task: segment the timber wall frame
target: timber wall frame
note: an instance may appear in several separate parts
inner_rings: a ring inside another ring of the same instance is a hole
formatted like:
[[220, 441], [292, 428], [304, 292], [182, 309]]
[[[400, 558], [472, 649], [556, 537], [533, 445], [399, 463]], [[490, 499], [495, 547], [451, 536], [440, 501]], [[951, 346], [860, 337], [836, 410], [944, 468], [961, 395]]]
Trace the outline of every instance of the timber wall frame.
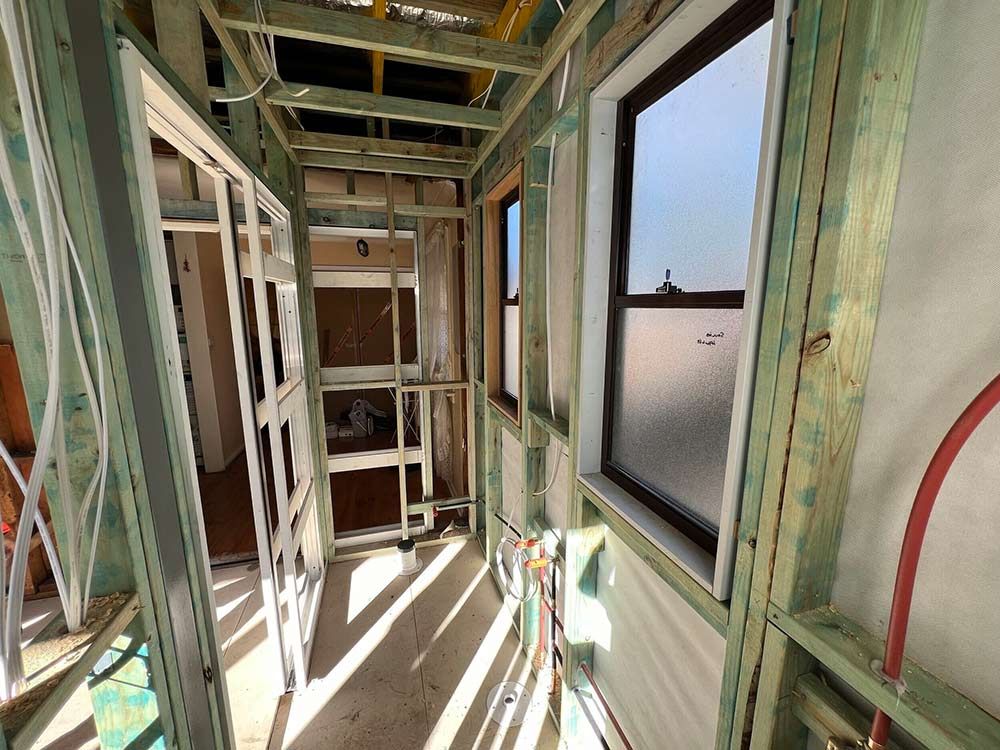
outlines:
[[[237, 111], [231, 136], [212, 118], [198, 77], [171, 68], [109, 0], [100, 1], [108, 61], [116, 57], [115, 32], [126, 35], [291, 210], [303, 257], [296, 259], [316, 465], [324, 466], [322, 394], [308, 238], [308, 226], [369, 226], [387, 230], [416, 229], [430, 214], [424, 206], [394, 206], [390, 190], [383, 205], [305, 194], [303, 166], [356, 170], [460, 179], [465, 237], [467, 368], [459, 387], [468, 392], [469, 488], [479, 510], [477, 531], [489, 560], [501, 530], [493, 515], [501, 506], [501, 444], [504, 431], [521, 444], [523, 534], [548, 537], [542, 499], [531, 494], [546, 478], [545, 447], [551, 439], [568, 446], [571, 485], [565, 533], [558, 550], [566, 589], [564, 679], [557, 710], [563, 736], [571, 747], [588, 732], [574, 695], [579, 664], [593, 661], [587, 609], [596, 592], [597, 556], [608, 533], [616, 534], [727, 640], [715, 748], [803, 748], [808, 734], [851, 741], [864, 734], [872, 706], [880, 707], [916, 741], [932, 749], [1000, 746], [1000, 722], [910, 661], [903, 668], [909, 688], [901, 697], [868, 668], [882, 649], [881, 634], [869, 634], [829, 606], [850, 467], [858, 428], [924, 12], [924, 0], [801, 0], [795, 20], [792, 53], [732, 596], [728, 603], [717, 602], [576, 477], [579, 440], [581, 323], [591, 91], [683, 4], [681, 0], [633, 0], [617, 21], [612, 0], [575, 0], [540, 48], [515, 51], [519, 77], [504, 95], [498, 112], [426, 107], [392, 97], [317, 89], [309, 100], [291, 102], [271, 88]], [[112, 715], [125, 694], [110, 695], [98, 726], [142, 731], [158, 712], [168, 744], [226, 747], [227, 726], [204, 683], [198, 689], [211, 707], [210, 739], [199, 744], [189, 727], [193, 685], [185, 681], [182, 661], [213, 665], [219, 656], [204, 628], [213, 619], [193, 578], [188, 593], [198, 635], [186, 641], [171, 618], [151, 486], [142, 466], [150, 447], [131, 426], [141, 419], [124, 351], [130, 334], [117, 303], [105, 223], [101, 213], [70, 28], [67, 0], [32, 2], [33, 22], [47, 39], [41, 64], [61, 177], [75, 180], [70, 221], [92, 248], [87, 270], [100, 291], [111, 372], [117, 373], [111, 446], [118, 464], [113, 487], [124, 524], [106, 526], [107, 590], [135, 590], [144, 606], [129, 633], [147, 640], [156, 703], [122, 717]], [[483, 200], [498, 180], [522, 162], [525, 174], [522, 267], [530, 270], [522, 292], [521, 423], [489, 404], [483, 376], [491, 364], [483, 335]], [[545, 410], [544, 219], [548, 138], [577, 133], [577, 271], [572, 285], [575, 315], [571, 344], [570, 412], [566, 422], [551, 419]], [[386, 139], [348, 141], [290, 130], [280, 111], [285, 103], [353, 114], [448, 123], [480, 132], [479, 144], [438, 150]], [[236, 15], [245, 1], [193, 0], [223, 44], [227, 91], [252, 90], [258, 84]], [[585, 56], [562, 109], [554, 113], [549, 79], [579, 39]], [[33, 418], [37, 420], [38, 346], [27, 329], [16, 335]], [[367, 24], [339, 42], [394, 55], [402, 43], [375, 39], [390, 27]], [[537, 598], [521, 607], [518, 630], [526, 650], [536, 643]], [[445, 385], [405, 383], [398, 352], [398, 316], [394, 315], [396, 354], [389, 384], [398, 392]], [[176, 219], [211, 221], [207, 208], [193, 197], [173, 207]], [[333, 543], [332, 506], [326, 482], [318, 489], [326, 549]], [[826, 683], [828, 672], [861, 697], [863, 711]], [[7, 306], [28, 306], [19, 293], [2, 278]], [[111, 60], [111, 89], [119, 112], [121, 80]], [[178, 479], [171, 475], [160, 485], [179, 495]], [[263, 121], [263, 155], [255, 122]], [[320, 208], [324, 201], [355, 210]]]
[[[562, 737], [571, 743], [588, 733], [572, 693], [579, 663], [592, 659], [586, 608], [595, 594], [597, 556], [606, 533], [615, 533], [727, 641], [716, 742], [717, 749], [805, 747], [807, 733], [851, 743], [866, 736], [873, 707], [884, 709], [899, 727], [927, 748], [984, 747], [1000, 744], [1000, 722], [909, 660], [903, 670], [909, 687], [901, 698], [870, 669], [870, 660], [882, 657], [882, 634], [870, 634], [829, 606], [849, 471], [858, 427], [924, 13], [923, 0], [802, 0], [796, 13], [762, 327], [732, 595], [728, 603], [715, 600], [576, 477], [580, 380], [571, 377], [569, 424], [553, 424], [531, 395], [545, 394], [544, 275], [544, 177], [550, 133], [578, 133], [578, 265], [584, 256], [589, 94], [681, 3], [635, 0], [616, 22], [608, 6], [586, 8], [587, 21], [563, 39], [570, 12], [542, 48], [546, 76], [581, 32], [587, 57], [561, 111], [554, 113], [548, 87], [522, 78], [501, 105], [501, 129], [486, 136], [472, 171], [474, 298], [472, 370], [476, 375], [477, 492], [485, 510], [481, 540], [489, 560], [502, 530], [493, 515], [501, 506], [501, 435], [505, 430], [522, 444], [524, 535], [547, 537], [540, 502], [530, 494], [547, 476], [543, 448], [551, 438], [569, 446], [571, 481], [567, 527], [559, 552], [567, 585], [564, 619], [566, 643], [560, 716]], [[484, 298], [484, 198], [504, 175], [522, 161], [525, 174], [522, 262], [527, 280], [522, 291], [522, 420], [518, 426], [489, 401], [483, 375], [490, 367], [484, 324], [490, 305]], [[520, 634], [525, 650], [534, 649], [537, 601], [522, 606]], [[574, 284], [573, 374], [580, 370], [580, 264]], [[833, 674], [868, 704], [862, 712], [827, 683], [822, 672]], [[577, 0], [570, 11], [590, 4]]]

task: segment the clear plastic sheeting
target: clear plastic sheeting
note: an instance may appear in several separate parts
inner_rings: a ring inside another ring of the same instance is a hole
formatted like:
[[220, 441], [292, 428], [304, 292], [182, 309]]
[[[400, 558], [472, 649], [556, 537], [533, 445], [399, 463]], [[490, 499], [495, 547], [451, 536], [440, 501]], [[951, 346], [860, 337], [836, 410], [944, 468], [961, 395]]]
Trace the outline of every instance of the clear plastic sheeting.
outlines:
[[[427, 28], [468, 33], [478, 33], [482, 26], [480, 21], [453, 14], [425, 9], [408, 5], [387, 3], [387, 16], [390, 20], [401, 21]], [[297, 4], [358, 13], [370, 16], [373, 3], [369, 0], [289, 0]]]
[[[424, 238], [425, 246], [420, 282], [421, 294], [425, 295], [426, 328], [428, 340], [424, 344], [428, 353], [429, 372], [428, 379], [435, 382], [455, 380], [458, 376], [451, 352], [451, 340], [449, 320], [450, 296], [447, 257], [449, 250], [449, 232], [445, 221], [439, 220], [430, 227]], [[431, 404], [431, 425], [435, 475], [445, 478], [452, 477], [453, 436], [452, 431], [452, 414], [454, 394], [446, 391], [430, 392]]]

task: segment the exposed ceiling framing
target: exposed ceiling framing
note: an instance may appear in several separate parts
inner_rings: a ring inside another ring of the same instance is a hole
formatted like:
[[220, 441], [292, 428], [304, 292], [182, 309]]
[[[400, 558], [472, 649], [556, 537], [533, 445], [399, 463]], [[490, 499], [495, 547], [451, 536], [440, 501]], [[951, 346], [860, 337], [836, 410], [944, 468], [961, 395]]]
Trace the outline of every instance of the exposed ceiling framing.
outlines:
[[[263, 29], [275, 35], [389, 53], [431, 62], [439, 61], [524, 74], [536, 74], [540, 68], [541, 50], [536, 47], [483, 38], [467, 34], [420, 27], [412, 24], [275, 0], [267, 4]], [[224, 0], [220, 5], [220, 16], [227, 27], [246, 31], [257, 31], [260, 27], [255, 16], [253, 0]]]
[[[455, 178], [469, 177], [506, 133], [602, 3], [598, 0], [574, 0], [544, 47], [520, 42], [533, 13], [547, 0], [534, 0], [518, 9], [521, 0], [465, 0], [453, 3], [419, 0], [406, 5], [452, 16], [458, 23], [435, 25], [433, 14], [401, 13], [386, 0], [372, 0], [369, 7], [325, 7], [302, 0], [261, 0], [262, 14], [258, 15], [255, 0], [155, 0], [160, 3], [196, 6], [204, 17], [204, 56], [194, 56], [196, 66], [208, 61], [207, 95], [214, 100], [224, 97], [222, 62], [253, 95], [263, 120], [284, 150], [303, 166], [347, 170], [393, 170], [405, 174]], [[251, 58], [246, 40], [263, 31], [275, 38], [275, 55], [281, 77], [261, 86], [271, 63]], [[484, 107], [469, 104], [469, 91], [487, 85], [501, 74], [503, 89], [514, 83], [503, 99], [505, 106], [501, 114], [498, 94]], [[191, 46], [163, 37], [157, 46], [175, 46], [173, 53]], [[480, 147], [468, 146], [472, 130], [482, 132]], [[225, 123], [228, 109], [218, 103], [213, 109]], [[479, 30], [478, 34], [449, 30], [456, 28]], [[141, 6], [153, 0], [135, 0]]]

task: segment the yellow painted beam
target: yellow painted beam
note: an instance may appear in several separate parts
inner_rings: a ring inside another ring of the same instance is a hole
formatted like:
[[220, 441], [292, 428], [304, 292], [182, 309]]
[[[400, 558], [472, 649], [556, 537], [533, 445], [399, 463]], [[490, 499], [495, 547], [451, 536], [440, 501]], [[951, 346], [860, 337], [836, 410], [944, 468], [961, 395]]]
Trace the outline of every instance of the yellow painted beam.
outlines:
[[[498, 40], [517, 40], [526, 29], [535, 11], [541, 0], [529, 0], [527, 4], [518, 9], [518, 5], [524, 0], [507, 0], [495, 22], [491, 25], [484, 28], [481, 34], [484, 38]], [[470, 101], [483, 92], [489, 86], [494, 74], [490, 71], [480, 70], [470, 75], [468, 83], [468, 92]]]

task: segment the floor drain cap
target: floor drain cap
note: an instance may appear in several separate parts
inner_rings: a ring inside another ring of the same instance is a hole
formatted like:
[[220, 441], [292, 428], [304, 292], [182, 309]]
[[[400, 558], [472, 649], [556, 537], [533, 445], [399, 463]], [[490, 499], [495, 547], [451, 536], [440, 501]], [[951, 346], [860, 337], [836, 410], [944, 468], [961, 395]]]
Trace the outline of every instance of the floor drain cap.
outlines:
[[507, 727], [515, 727], [522, 724], [529, 709], [531, 702], [530, 695], [525, 685], [514, 681], [504, 681], [496, 685], [490, 692], [487, 698], [487, 709], [489, 717], [497, 724]]

